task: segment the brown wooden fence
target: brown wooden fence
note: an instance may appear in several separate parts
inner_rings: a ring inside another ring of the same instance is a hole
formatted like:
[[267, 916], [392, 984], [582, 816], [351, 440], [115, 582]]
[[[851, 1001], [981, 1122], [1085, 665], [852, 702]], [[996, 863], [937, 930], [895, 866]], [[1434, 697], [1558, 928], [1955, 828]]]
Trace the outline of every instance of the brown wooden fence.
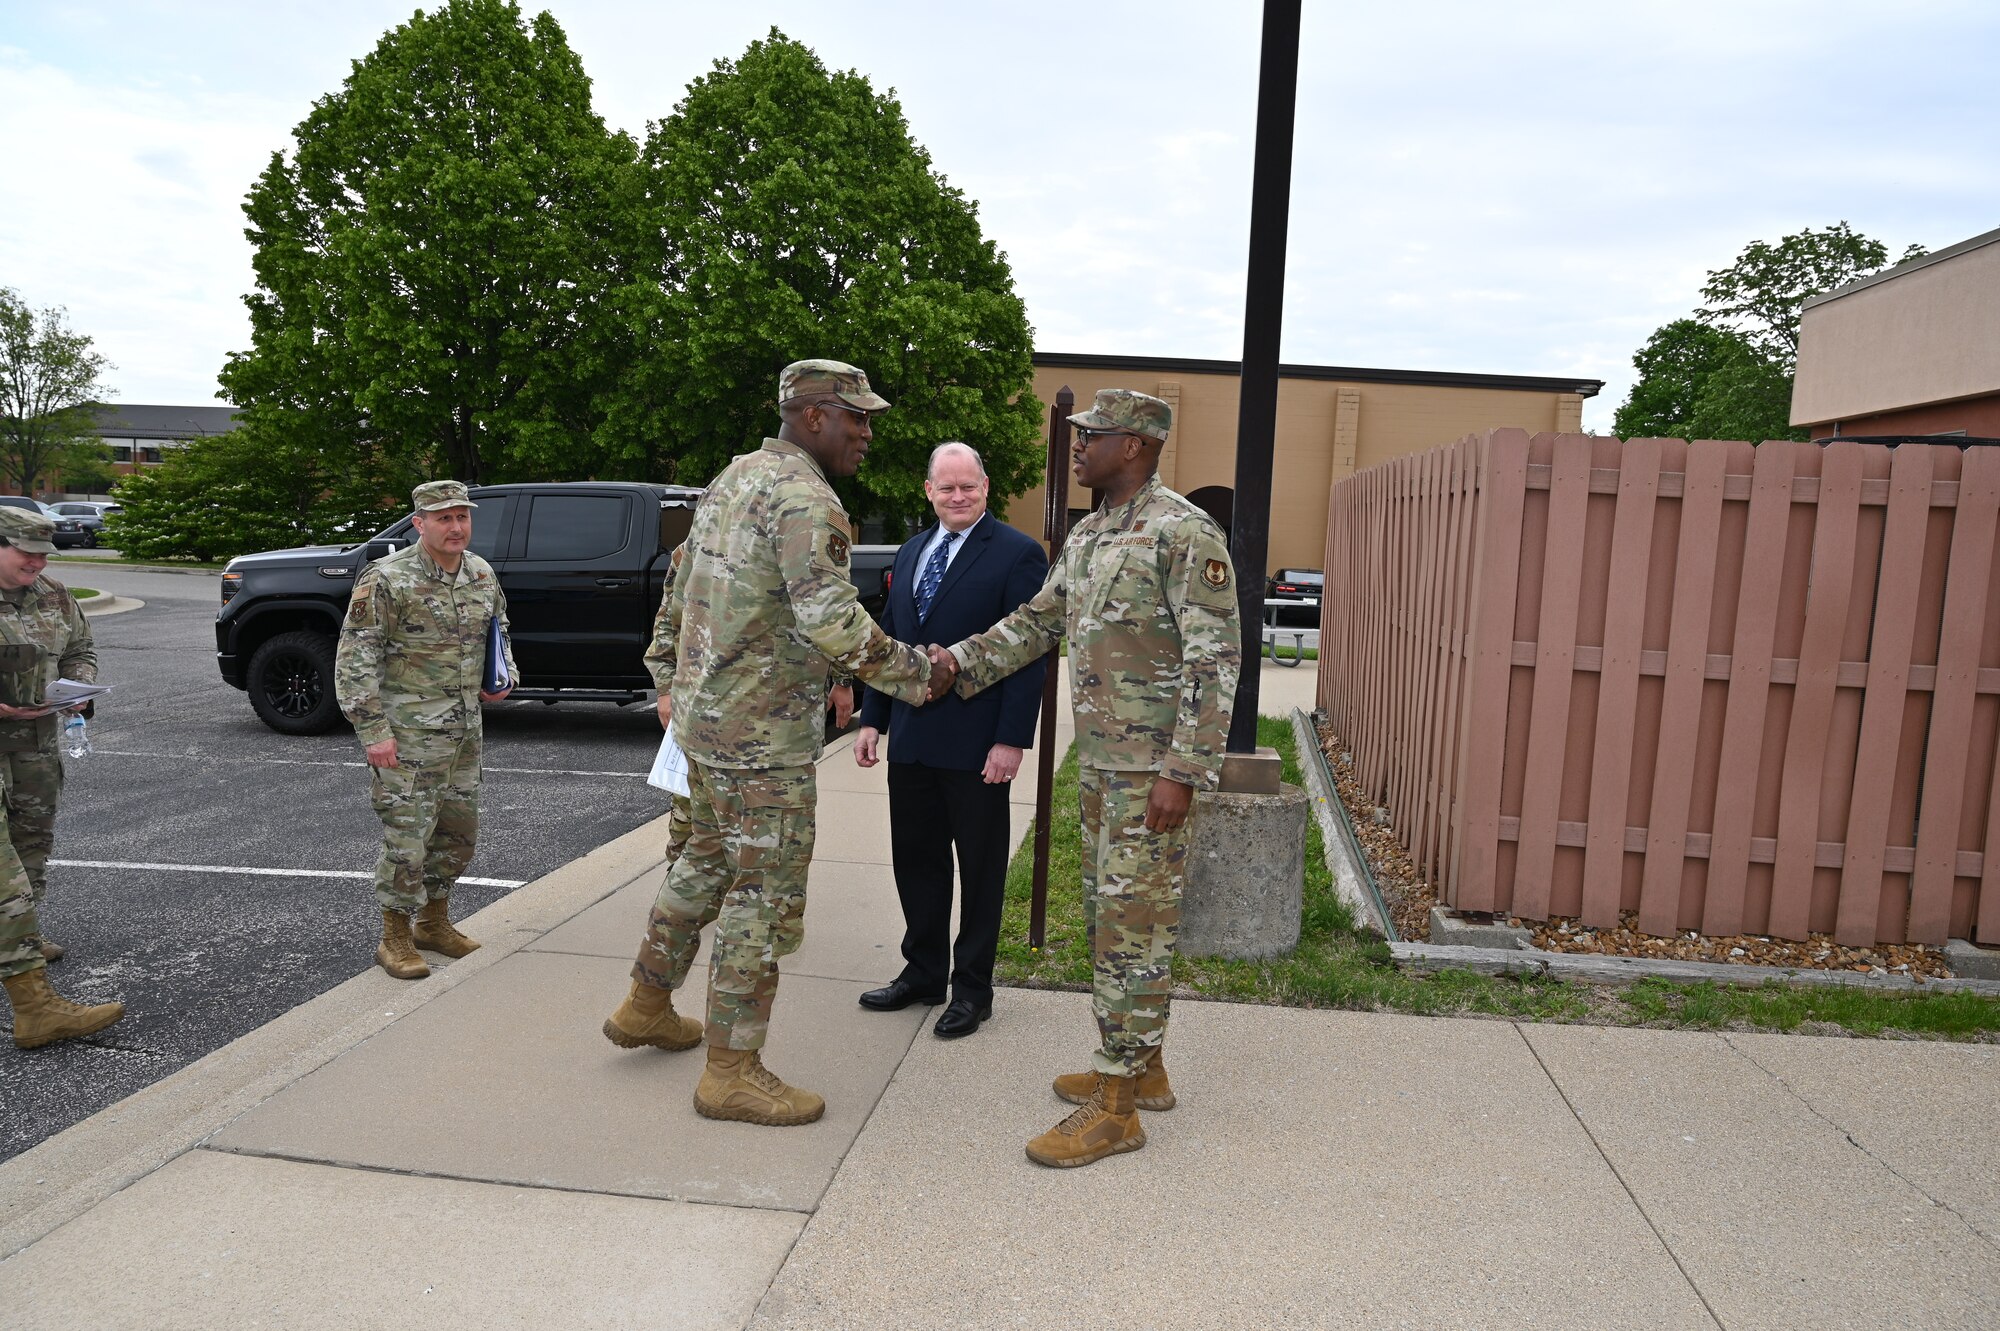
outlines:
[[2000, 448], [1630, 440], [1501, 430], [1370, 469], [1335, 485], [1330, 501], [1318, 698], [1354, 756], [1356, 774], [1453, 907], [1609, 926], [1630, 910], [1647, 933], [1833, 935], [1843, 943], [2000, 939], [2000, 560]]

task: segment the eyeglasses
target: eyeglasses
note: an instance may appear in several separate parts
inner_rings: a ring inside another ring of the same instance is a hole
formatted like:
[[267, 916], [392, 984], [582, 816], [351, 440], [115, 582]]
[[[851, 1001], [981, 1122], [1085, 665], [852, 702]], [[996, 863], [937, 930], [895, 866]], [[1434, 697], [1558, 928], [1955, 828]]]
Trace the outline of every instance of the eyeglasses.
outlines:
[[1078, 426], [1075, 431], [1079, 445], [1086, 447], [1100, 438], [1112, 438], [1132, 433], [1124, 430], [1105, 430]]
[[823, 399], [815, 405], [821, 408], [832, 408], [855, 415], [865, 421], [870, 419], [873, 413], [865, 409], [859, 408], [835, 399]]

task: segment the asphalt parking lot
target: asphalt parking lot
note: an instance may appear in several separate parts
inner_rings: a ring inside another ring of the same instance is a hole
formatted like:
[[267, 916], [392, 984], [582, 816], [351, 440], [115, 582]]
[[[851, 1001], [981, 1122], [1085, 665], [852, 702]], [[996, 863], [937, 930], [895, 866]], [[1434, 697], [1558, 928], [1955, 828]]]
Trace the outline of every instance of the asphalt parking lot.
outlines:
[[[96, 1037], [23, 1052], [0, 1040], [0, 1160], [16, 1154], [371, 966], [380, 922], [369, 885], [380, 841], [358, 745], [349, 730], [305, 738], [280, 736], [258, 721], [243, 694], [222, 682], [213, 661], [218, 574], [146, 573], [58, 561], [49, 571], [61, 581], [145, 600], [143, 609], [93, 620], [102, 680], [117, 686], [90, 724], [94, 753], [68, 766], [43, 927], [70, 951], [49, 973], [61, 994], [78, 1001], [124, 1000], [127, 1018]], [[486, 709], [485, 795], [477, 859], [456, 893], [454, 914], [466, 914], [661, 814], [666, 799], [642, 780], [660, 740], [651, 707], [518, 703]]]

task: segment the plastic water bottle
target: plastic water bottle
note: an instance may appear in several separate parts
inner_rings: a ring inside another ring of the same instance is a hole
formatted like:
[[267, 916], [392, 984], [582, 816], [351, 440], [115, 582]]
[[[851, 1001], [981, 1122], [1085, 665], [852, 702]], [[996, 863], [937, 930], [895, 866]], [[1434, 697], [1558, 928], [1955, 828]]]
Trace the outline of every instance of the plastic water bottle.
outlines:
[[64, 718], [61, 731], [62, 750], [67, 757], [74, 759], [88, 755], [92, 750], [85, 719], [80, 713], [69, 713]]

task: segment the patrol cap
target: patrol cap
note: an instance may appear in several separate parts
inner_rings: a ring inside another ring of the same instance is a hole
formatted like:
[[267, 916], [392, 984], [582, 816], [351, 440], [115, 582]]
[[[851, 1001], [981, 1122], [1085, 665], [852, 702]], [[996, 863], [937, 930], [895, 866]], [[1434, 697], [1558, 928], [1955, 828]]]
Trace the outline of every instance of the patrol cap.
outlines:
[[0, 506], [0, 538], [10, 545], [32, 554], [52, 554], [57, 549], [52, 540], [55, 528], [54, 522], [39, 511], [9, 506]]
[[1105, 389], [1096, 392], [1092, 410], [1067, 417], [1070, 422], [1085, 429], [1104, 431], [1129, 431], [1163, 443], [1168, 437], [1172, 422], [1172, 408], [1163, 400], [1134, 390]]
[[886, 410], [891, 404], [872, 391], [865, 372], [854, 366], [833, 360], [814, 359], [795, 362], [785, 367], [781, 374], [778, 398], [780, 404], [798, 398], [831, 395], [852, 406], [870, 411]]
[[466, 484], [455, 480], [444, 480], [424, 483], [416, 487], [411, 494], [416, 511], [427, 512], [457, 507], [477, 508], [477, 504], [470, 500]]

